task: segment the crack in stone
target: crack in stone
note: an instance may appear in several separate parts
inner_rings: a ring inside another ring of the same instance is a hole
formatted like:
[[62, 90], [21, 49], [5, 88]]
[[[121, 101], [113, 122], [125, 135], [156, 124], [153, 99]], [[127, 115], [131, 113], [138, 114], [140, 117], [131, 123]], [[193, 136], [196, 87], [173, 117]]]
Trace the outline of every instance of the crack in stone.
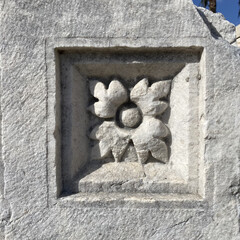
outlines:
[[177, 223], [167, 228], [167, 229], [171, 229], [177, 226], [182, 225], [186, 225], [189, 221], [189, 220], [193, 218], [193, 216], [190, 217], [183, 221]]

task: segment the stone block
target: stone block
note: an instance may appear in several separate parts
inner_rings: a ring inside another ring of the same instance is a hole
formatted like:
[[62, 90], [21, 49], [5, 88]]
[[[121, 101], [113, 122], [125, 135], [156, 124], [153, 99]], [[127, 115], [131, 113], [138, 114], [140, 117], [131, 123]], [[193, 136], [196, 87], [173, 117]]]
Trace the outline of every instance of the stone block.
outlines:
[[144, 0], [90, 0], [86, 1], [68, 0], [21, 1], [13, 0], [1, 3], [1, 28], [3, 33], [0, 38], [1, 54], [1, 108], [0, 211], [1, 217], [0, 238], [9, 240], [22, 239], [170, 239], [239, 239], [239, 174], [240, 90], [240, 50], [230, 44], [233, 36], [232, 25], [220, 17], [196, 8], [190, 0], [170, 0], [166, 1]]

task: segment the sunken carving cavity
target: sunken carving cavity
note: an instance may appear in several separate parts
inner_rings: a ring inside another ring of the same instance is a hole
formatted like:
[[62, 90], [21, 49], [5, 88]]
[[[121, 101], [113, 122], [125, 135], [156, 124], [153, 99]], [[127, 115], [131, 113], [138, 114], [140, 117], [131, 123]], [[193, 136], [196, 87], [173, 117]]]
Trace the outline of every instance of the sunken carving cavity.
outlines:
[[132, 142], [137, 154], [136, 162], [145, 163], [148, 159], [151, 152], [152, 157], [161, 162], [166, 163], [168, 160], [168, 150], [164, 138], [169, 135], [169, 130], [157, 117], [161, 115], [168, 107], [168, 103], [160, 99], [167, 97], [169, 92], [171, 83], [170, 79], [166, 81], [161, 81], [154, 83], [149, 87], [148, 79], [144, 78], [136, 84], [130, 92], [130, 99], [128, 96], [128, 92], [118, 80], [111, 81], [107, 90], [104, 84], [98, 81], [94, 81], [90, 82], [90, 90], [92, 95], [99, 100], [99, 101], [90, 106], [89, 110], [98, 117], [105, 119], [102, 124], [95, 127], [90, 134], [90, 138], [97, 141], [96, 142], [92, 149], [91, 158], [94, 159], [103, 159], [107, 157], [112, 153], [115, 161], [120, 162], [123, 155], [131, 142]]

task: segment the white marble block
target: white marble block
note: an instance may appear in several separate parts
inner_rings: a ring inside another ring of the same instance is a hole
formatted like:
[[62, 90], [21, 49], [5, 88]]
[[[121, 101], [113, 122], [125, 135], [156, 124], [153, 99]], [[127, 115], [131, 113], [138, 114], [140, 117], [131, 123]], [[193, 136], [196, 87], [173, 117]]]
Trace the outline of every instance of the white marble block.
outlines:
[[232, 45], [236, 41], [235, 27], [224, 19], [222, 15], [194, 6], [191, 0], [170, 0], [166, 1], [146, 0], [20, 0], [0, 2], [1, 16], [0, 58], [1, 80], [1, 120], [0, 197], [0, 239], [13, 240], [26, 239], [121, 240], [190, 240], [197, 239], [240, 240], [239, 205], [240, 81], [240, 49]]

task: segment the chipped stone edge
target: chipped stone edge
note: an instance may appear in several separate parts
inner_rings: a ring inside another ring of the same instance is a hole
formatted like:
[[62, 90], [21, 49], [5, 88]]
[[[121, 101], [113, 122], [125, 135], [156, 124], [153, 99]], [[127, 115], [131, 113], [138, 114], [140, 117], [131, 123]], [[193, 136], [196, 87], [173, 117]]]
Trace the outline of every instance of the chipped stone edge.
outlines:
[[213, 13], [207, 9], [202, 7], [197, 7], [196, 5], [196, 8], [199, 14], [202, 18], [209, 30], [211, 34], [214, 38], [218, 38], [220, 37], [228, 42], [233, 45], [236, 46], [236, 28], [234, 24], [225, 19], [224, 15], [220, 13]]

